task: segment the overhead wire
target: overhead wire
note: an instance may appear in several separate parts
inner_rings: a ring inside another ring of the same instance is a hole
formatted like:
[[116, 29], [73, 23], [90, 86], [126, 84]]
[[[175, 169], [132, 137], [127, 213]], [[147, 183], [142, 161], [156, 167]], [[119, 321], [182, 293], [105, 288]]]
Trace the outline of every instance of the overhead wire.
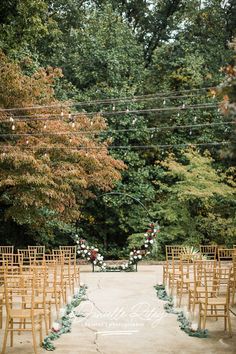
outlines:
[[[218, 108], [218, 104], [199, 104], [189, 105], [183, 104], [179, 106], [172, 106], [160, 108], [139, 109], [131, 110], [130, 109], [115, 111], [105, 111], [83, 112], [69, 113], [68, 116], [70, 115], [69, 119], [74, 119], [82, 115], [91, 116], [101, 115], [102, 116], [109, 116], [125, 114], [127, 115], [136, 114], [141, 114], [161, 112], [176, 111], [196, 110], [201, 109], [207, 109]], [[14, 116], [10, 116], [10, 118], [16, 121], [41, 121], [48, 120], [46, 121], [55, 120], [59, 120], [63, 121], [66, 117], [58, 114], [54, 114], [46, 113], [48, 114], [34, 115], [36, 116], [28, 115]], [[9, 120], [3, 118], [0, 122], [8, 122]]]
[[158, 126], [139, 129], [141, 128], [114, 129], [110, 129], [104, 130], [106, 129], [98, 130], [85, 130], [65, 132], [46, 132], [46, 131], [38, 133], [0, 133], [0, 137], [7, 137], [16, 136], [14, 137], [23, 136], [28, 136], [26, 137], [35, 136], [60, 136], [69, 135], [92, 134], [99, 134], [104, 133], [108, 134], [110, 133], [133, 132], [139, 131], [146, 132], [157, 132], [163, 130], [167, 130], [184, 129], [206, 127], [225, 125], [235, 124], [235, 121], [225, 121], [223, 122], [204, 123], [196, 124], [179, 125], [167, 126]]
[[56, 104], [46, 105], [38, 105], [22, 107], [0, 108], [0, 112], [7, 112], [23, 110], [30, 110], [48, 108], [61, 108], [65, 107], [88, 106], [100, 104], [106, 104], [130, 102], [150, 100], [151, 99], [172, 99], [181, 98], [194, 97], [191, 95], [183, 95], [180, 93], [199, 92], [210, 90], [214, 90], [216, 87], [206, 87], [204, 88], [185, 90], [174, 91], [155, 93], [156, 94], [140, 95], [121, 98], [116, 98], [96, 100], [91, 100], [76, 102], [61, 102]]

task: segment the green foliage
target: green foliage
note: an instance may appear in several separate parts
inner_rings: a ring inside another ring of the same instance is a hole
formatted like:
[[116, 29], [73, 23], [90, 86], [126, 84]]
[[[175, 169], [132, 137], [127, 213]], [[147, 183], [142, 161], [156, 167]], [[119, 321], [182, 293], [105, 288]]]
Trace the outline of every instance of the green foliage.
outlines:
[[[201, 243], [217, 242], [223, 244], [231, 245], [236, 241], [235, 224], [235, 189], [231, 179], [224, 173], [215, 169], [212, 159], [208, 153], [202, 156], [195, 150], [191, 149], [182, 153], [181, 160], [170, 154], [165, 161], [158, 162], [157, 172], [161, 168], [163, 173], [161, 179], [156, 181], [157, 189], [157, 199], [159, 202], [156, 207], [157, 213], [161, 219], [163, 226], [159, 241], [164, 245], [166, 243], [184, 243], [196, 246]], [[227, 202], [228, 208], [224, 208]]]

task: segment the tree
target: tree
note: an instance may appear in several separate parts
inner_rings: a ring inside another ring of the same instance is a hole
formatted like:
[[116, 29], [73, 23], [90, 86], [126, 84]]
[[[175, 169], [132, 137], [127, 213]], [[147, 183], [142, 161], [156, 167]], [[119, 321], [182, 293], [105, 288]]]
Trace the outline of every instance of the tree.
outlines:
[[204, 243], [213, 242], [220, 244], [224, 243], [230, 246], [236, 241], [235, 224], [235, 183], [233, 179], [234, 170], [230, 169], [226, 174], [219, 170], [215, 169], [214, 162], [207, 150], [204, 155], [200, 154], [194, 149], [183, 151], [182, 157], [178, 158], [171, 154], [163, 161], [157, 161], [157, 171], [159, 179], [155, 183], [157, 187], [156, 202], [156, 210], [163, 226], [160, 242], [164, 244], [177, 242], [196, 245]]
[[[123, 163], [109, 156], [106, 142], [102, 143], [95, 138], [98, 131], [106, 129], [106, 124], [100, 116], [96, 116], [91, 119], [85, 115], [79, 115], [74, 118], [80, 126], [80, 132], [72, 127], [68, 111], [64, 109], [65, 119], [61, 119], [61, 104], [55, 100], [53, 94], [52, 83], [55, 78], [61, 75], [60, 71], [42, 68], [30, 77], [23, 74], [18, 65], [9, 61], [5, 55], [1, 53], [0, 103], [2, 108], [16, 107], [14, 111], [0, 111], [1, 127], [0, 133], [1, 145], [0, 172], [1, 176], [0, 189], [1, 194], [0, 200], [4, 221], [9, 220], [19, 225], [23, 225], [37, 233], [44, 232], [52, 235], [55, 228], [61, 229], [66, 228], [81, 217], [81, 209], [86, 200], [93, 197], [97, 190], [107, 191], [114, 187], [115, 181], [120, 178], [120, 172], [124, 167]], [[55, 107], [49, 111], [47, 107], [40, 109], [40, 115], [28, 107], [34, 105], [48, 105], [53, 103]], [[22, 111], [21, 107], [25, 107]]]

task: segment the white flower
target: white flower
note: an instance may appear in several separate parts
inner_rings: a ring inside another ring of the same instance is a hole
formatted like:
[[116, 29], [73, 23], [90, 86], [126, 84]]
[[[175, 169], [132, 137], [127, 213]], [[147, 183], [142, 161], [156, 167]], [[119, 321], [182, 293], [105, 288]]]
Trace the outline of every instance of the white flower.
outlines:
[[131, 262], [133, 259], [133, 257], [130, 257]]
[[97, 261], [95, 260], [92, 262], [95, 264], [97, 264]]
[[158, 230], [154, 228], [154, 233], [158, 232], [156, 231]]
[[148, 246], [148, 244], [145, 244], [146, 249]]
[[153, 240], [152, 238], [149, 242], [150, 242], [152, 245], [154, 241]]
[[94, 251], [98, 252], [98, 248], [94, 248]]
[[60, 323], [56, 322], [53, 322], [52, 326], [52, 330], [56, 332], [58, 332], [59, 331], [61, 327]]
[[91, 254], [91, 252], [88, 252], [89, 257]]
[[134, 259], [137, 259], [137, 256], [134, 256]]
[[103, 266], [106, 267], [106, 263], [104, 263]]
[[145, 243], [148, 243], [148, 240], [145, 240]]
[[144, 236], [147, 237], [148, 235], [148, 233], [145, 233]]
[[81, 248], [85, 248], [85, 245], [83, 244], [82, 243]]
[[87, 260], [90, 260], [90, 257], [87, 257]]
[[139, 251], [138, 249], [137, 254], [140, 254], [140, 250]]
[[85, 254], [89, 251], [86, 250], [84, 250], [84, 254]]
[[133, 252], [130, 252], [130, 255], [133, 255]]
[[60, 308], [59, 312], [59, 316], [62, 317], [64, 317], [66, 313], [66, 309], [64, 308]]
[[138, 255], [138, 258], [141, 259], [142, 259], [142, 255]]

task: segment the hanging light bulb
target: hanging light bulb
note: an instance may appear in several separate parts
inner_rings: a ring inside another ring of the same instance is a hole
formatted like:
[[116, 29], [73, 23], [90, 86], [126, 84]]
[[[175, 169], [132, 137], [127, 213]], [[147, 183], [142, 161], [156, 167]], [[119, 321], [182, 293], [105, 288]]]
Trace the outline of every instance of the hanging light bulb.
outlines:
[[183, 109], [187, 106], [183, 103], [182, 106]]
[[4, 151], [2, 154], [2, 157], [5, 157], [6, 155], [6, 153]]
[[72, 138], [70, 136], [69, 143], [72, 143]]
[[127, 112], [129, 112], [129, 108], [127, 106], [126, 111]]
[[11, 121], [9, 122], [14, 122], [14, 120], [12, 116], [10, 116], [9, 120]]
[[71, 113], [69, 113], [68, 117], [70, 120], [72, 116]]
[[194, 116], [194, 121], [196, 124], [197, 118], [197, 116]]
[[133, 125], [136, 123], [137, 119], [138, 118], [134, 118], [132, 122], [132, 126]]
[[73, 121], [71, 125], [73, 129], [75, 126], [75, 122]]
[[113, 105], [112, 109], [114, 112], [116, 108], [115, 105]]
[[15, 125], [13, 124], [11, 128], [14, 132], [15, 129]]
[[192, 130], [190, 128], [189, 135], [192, 135]]
[[166, 100], [164, 98], [163, 103], [163, 105], [166, 105]]
[[60, 114], [61, 116], [62, 119], [64, 116], [64, 112], [62, 110]]
[[180, 115], [180, 113], [178, 111], [177, 117], [181, 116]]
[[45, 123], [43, 127], [43, 129], [46, 129], [47, 128], [47, 124]]
[[29, 140], [27, 139], [26, 141], [26, 145], [28, 145], [29, 144]]

